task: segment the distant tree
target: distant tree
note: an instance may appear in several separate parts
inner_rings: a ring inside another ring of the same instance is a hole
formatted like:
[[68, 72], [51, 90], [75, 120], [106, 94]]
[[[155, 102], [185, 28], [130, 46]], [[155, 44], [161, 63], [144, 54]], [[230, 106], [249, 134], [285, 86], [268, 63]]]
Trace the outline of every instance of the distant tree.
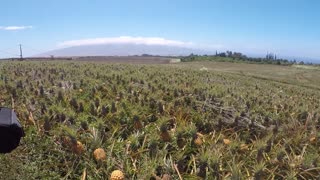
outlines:
[[234, 52], [233, 55], [233, 57], [241, 59], [245, 56], [243, 54], [238, 52]]
[[[239, 52], [225, 51], [227, 52], [218, 53], [218, 51], [216, 51], [216, 55], [197, 55], [192, 53], [188, 56], [181, 57], [181, 61], [183, 62], [196, 61], [206, 60], [213, 61], [234, 62], [238, 62], [242, 61], [250, 63], [267, 64], [285, 65], [289, 65], [296, 64], [297, 62], [296, 60], [292, 61], [286, 60], [288, 59], [283, 59], [277, 58], [277, 55], [269, 52], [267, 54], [264, 58], [258, 58], [248, 57], [245, 55]], [[304, 62], [299, 62], [301, 64], [307, 64]], [[218, 59], [214, 57], [223, 57]], [[224, 57], [228, 57], [229, 58], [224, 58]]]
[[233, 54], [232, 51], [226, 51], [227, 57], [232, 57]]
[[220, 53], [219, 52], [218, 56], [223, 57], [227, 57], [227, 54], [224, 52]]
[[268, 60], [275, 60], [275, 57], [273, 53], [267, 53], [266, 58]]

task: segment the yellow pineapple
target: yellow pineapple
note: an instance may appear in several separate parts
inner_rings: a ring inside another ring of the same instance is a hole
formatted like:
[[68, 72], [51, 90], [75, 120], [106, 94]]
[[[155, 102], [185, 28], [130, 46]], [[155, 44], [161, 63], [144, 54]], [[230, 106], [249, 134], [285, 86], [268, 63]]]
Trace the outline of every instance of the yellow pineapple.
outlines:
[[241, 144], [240, 147], [241, 152], [242, 151], [246, 151], [250, 149], [249, 148], [247, 144]]
[[74, 153], [79, 155], [83, 153], [84, 151], [84, 145], [79, 141], [77, 141], [77, 142], [73, 144], [72, 149], [72, 150]]
[[106, 159], [106, 155], [105, 151], [101, 148], [99, 148], [95, 150], [93, 154], [96, 161], [102, 161]]
[[227, 139], [223, 139], [223, 143], [226, 145], [227, 145], [231, 144], [231, 140]]
[[118, 170], [116, 170], [112, 172], [111, 175], [110, 179], [113, 180], [124, 180], [124, 173], [123, 175], [122, 171]]
[[198, 145], [196, 146], [201, 146], [203, 143], [202, 139], [198, 136], [194, 139], [194, 144]]

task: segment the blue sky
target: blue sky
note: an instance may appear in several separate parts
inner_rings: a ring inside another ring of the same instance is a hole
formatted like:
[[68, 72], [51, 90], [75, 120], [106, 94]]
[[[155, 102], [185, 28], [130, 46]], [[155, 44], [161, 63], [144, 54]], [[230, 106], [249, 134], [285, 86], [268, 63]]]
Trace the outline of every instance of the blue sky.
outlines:
[[54, 49], [60, 48], [72, 40], [76, 43], [87, 40], [116, 39], [122, 36], [129, 36], [131, 40], [156, 37], [165, 42], [172, 41], [203, 48], [211, 49], [240, 51], [250, 55], [260, 55], [270, 52], [276, 53], [281, 57], [306, 57], [314, 59], [320, 59], [320, 1], [316, 0], [201, 0], [194, 1], [188, 0], [116, 0], [112, 1], [100, 0], [13, 0], [1, 0], [0, 13], [0, 57], [4, 57], [18, 54], [18, 43], [23, 44], [26, 56]]

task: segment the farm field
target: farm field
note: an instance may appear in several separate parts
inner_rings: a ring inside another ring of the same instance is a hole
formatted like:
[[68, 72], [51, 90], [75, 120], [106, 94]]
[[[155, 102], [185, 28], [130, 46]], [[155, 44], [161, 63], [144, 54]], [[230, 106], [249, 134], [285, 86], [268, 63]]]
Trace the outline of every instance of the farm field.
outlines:
[[255, 64], [241, 63], [219, 62], [208, 62], [202, 61], [204, 62], [194, 62], [184, 63], [183, 66], [189, 66], [192, 68], [196, 67], [200, 69], [203, 67], [208, 69], [207, 70], [223, 72], [239, 74], [240, 75], [276, 81], [289, 84], [294, 84], [307, 87], [318, 89], [320, 88], [320, 67], [301, 65], [286, 66], [282, 66], [266, 64]]
[[309, 69], [302, 66], [284, 66], [213, 62], [198, 62], [167, 64], [121, 64], [73, 61], [44, 61], [12, 62], [4, 61], [0, 63], [0, 105], [14, 108], [25, 129], [26, 135], [17, 149], [10, 154], [0, 156], [0, 176], [9, 179], [109, 179], [113, 170], [120, 170], [126, 179], [303, 179], [320, 179], [320, 135], [319, 131], [320, 125], [320, 71], [316, 69]]
[[132, 56], [102, 56], [100, 57], [81, 57], [75, 58], [75, 60], [80, 61], [89, 61], [109, 63], [120, 63], [139, 64], [166, 64], [170, 63], [171, 58], [157, 57], [150, 57]]
[[[69, 60], [76, 61], [86, 62], [107, 63], [111, 63], [140, 64], [167, 64], [172, 62], [176, 62], [181, 59], [178, 59], [165, 57], [147, 56], [79, 56], [81, 57], [76, 56], [73, 56], [69, 57], [31, 57], [25, 58], [25, 61], [71, 61]], [[19, 58], [11, 58], [7, 59], [0, 59], [0, 61], [3, 60], [11, 61], [12, 60], [19, 61]]]

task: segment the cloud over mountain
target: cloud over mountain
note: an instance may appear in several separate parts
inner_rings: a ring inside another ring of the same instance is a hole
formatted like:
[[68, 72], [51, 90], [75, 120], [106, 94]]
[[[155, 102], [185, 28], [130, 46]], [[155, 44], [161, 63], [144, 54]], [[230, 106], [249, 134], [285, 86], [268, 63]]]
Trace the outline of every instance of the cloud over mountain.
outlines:
[[48, 56], [52, 55], [57, 56], [124, 56], [148, 54], [153, 55], [169, 56], [173, 56], [188, 55], [192, 53], [197, 54], [211, 54], [215, 53], [215, 50], [221, 48], [221, 45], [212, 45], [196, 44], [192, 42], [189, 42], [174, 40], [167, 39], [159, 37], [143, 37], [123, 36], [118, 37], [111, 37], [97, 38], [87, 39], [71, 40], [62, 42], [57, 44], [58, 49], [48, 52], [39, 55]]
[[88, 39], [76, 40], [66, 41], [58, 44], [59, 47], [81, 46], [93, 45], [97, 45], [118, 44], [128, 44], [147, 45], [157, 45], [170, 46], [185, 47], [189, 47], [193, 45], [193, 43], [191, 42], [186, 42], [173, 40], [169, 40], [164, 38], [154, 37], [137, 37], [125, 36], [122, 36], [118, 37], [114, 37], [98, 38]]

